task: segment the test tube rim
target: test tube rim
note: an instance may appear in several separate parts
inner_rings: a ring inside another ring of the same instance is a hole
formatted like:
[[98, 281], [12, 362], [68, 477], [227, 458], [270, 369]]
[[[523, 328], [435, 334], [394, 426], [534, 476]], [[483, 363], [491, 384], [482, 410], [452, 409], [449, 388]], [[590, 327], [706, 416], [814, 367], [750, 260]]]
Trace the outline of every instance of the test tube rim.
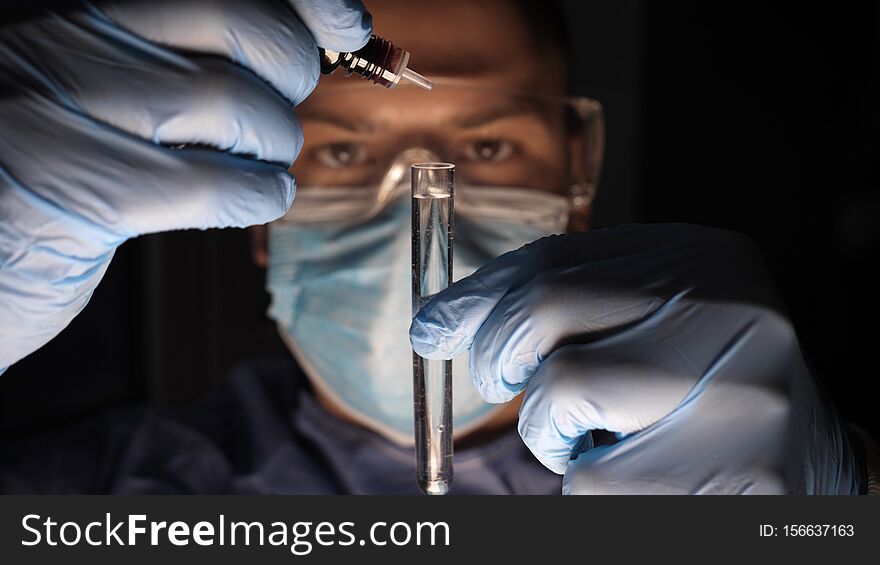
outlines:
[[426, 162], [424, 163], [416, 163], [411, 165], [413, 169], [426, 170], [455, 170], [455, 164], [442, 162]]

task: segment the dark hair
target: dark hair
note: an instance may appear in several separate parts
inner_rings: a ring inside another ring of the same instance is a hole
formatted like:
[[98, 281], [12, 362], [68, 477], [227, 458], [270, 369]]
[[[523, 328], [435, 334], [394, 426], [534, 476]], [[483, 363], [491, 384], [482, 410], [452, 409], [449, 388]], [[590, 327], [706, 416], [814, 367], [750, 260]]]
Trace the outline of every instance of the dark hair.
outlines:
[[570, 88], [571, 78], [569, 74], [571, 53], [571, 40], [570, 31], [564, 9], [558, 0], [510, 0], [511, 3], [533, 30], [534, 48], [539, 51], [553, 54], [563, 67], [562, 71], [565, 75], [566, 89]]
[[567, 55], [570, 47], [569, 36], [569, 30], [565, 13], [559, 1], [551, 0], [511, 0], [513, 5], [530, 24], [535, 31], [535, 40], [543, 47], [560, 51]]

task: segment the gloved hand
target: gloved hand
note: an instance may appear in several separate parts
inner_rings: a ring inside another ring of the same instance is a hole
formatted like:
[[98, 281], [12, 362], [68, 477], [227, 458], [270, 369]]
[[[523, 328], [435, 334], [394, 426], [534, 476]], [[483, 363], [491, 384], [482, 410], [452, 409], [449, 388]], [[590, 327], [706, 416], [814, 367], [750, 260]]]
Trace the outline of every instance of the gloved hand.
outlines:
[[[637, 225], [545, 238], [503, 256], [435, 296], [415, 317], [410, 334], [414, 350], [425, 357], [448, 359], [469, 349], [473, 382], [488, 402], [503, 402], [526, 390], [517, 425], [525, 444], [546, 467], [564, 476], [563, 493], [857, 493], [863, 478], [841, 424], [817, 390], [802, 355], [793, 327], [783, 313], [755, 246], [745, 236], [695, 225]], [[615, 432], [619, 442], [581, 452], [582, 440], [591, 429]]]
[[318, 46], [346, 52], [361, 48], [370, 36], [371, 20], [358, 0], [259, 0], [144, 0], [101, 2], [66, 14], [52, 14], [0, 28], [0, 343], [0, 371], [53, 338], [84, 307], [106, 269], [116, 247], [132, 236], [165, 230], [241, 226], [265, 223], [283, 215], [293, 201], [294, 181], [287, 171], [302, 146], [302, 130], [291, 108], [310, 93], [319, 78]]

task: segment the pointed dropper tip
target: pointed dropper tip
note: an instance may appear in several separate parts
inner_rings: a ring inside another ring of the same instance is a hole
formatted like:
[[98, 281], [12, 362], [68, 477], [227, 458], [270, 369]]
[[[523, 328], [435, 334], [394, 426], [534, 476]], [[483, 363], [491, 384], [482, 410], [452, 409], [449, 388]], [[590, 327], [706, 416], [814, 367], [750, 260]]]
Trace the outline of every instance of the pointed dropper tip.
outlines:
[[407, 68], [402, 71], [401, 77], [424, 89], [429, 90], [433, 89], [433, 83], [429, 80], [420, 74], [408, 68]]

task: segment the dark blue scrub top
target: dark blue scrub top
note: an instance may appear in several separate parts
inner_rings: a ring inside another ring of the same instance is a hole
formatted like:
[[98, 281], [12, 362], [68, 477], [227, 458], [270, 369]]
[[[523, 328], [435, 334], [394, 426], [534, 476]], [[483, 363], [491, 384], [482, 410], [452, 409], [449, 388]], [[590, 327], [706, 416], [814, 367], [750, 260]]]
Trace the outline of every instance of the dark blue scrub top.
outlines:
[[[290, 357], [251, 362], [234, 371], [227, 385], [189, 410], [171, 413], [142, 409], [115, 409], [51, 432], [0, 441], [0, 493], [100, 493], [123, 494], [163, 493], [310, 494], [417, 494], [413, 450], [403, 448], [370, 431], [335, 418], [317, 404], [300, 369]], [[514, 429], [508, 433], [477, 447], [457, 452], [454, 457], [455, 472], [451, 494], [560, 494], [562, 478], [545, 469], [524, 446]]]

